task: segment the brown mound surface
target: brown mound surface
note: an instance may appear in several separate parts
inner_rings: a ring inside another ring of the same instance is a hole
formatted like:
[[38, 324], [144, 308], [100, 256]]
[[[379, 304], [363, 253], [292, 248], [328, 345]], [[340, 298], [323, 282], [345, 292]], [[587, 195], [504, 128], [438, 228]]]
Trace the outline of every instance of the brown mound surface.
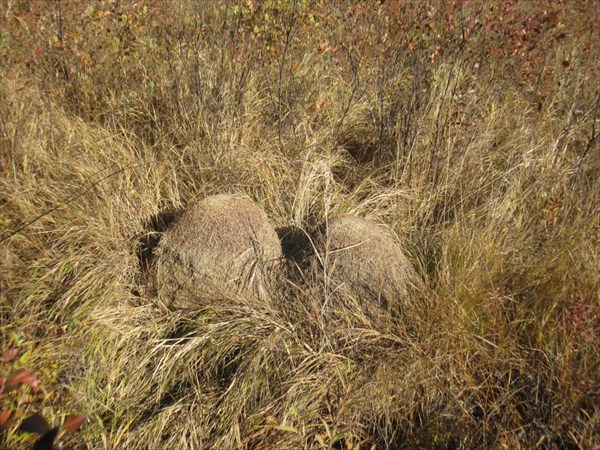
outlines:
[[406, 304], [409, 300], [411, 286], [416, 282], [416, 273], [389, 229], [384, 226], [375, 224], [359, 217], [347, 215], [331, 220], [327, 227], [322, 227], [316, 238], [316, 245], [329, 278], [333, 283], [333, 290], [343, 284], [353, 293], [367, 301], [380, 300], [383, 307], [387, 309], [396, 305]]
[[281, 244], [276, 232], [264, 212], [247, 198], [233, 195], [214, 195], [206, 198], [190, 206], [182, 215], [179, 220], [164, 233], [158, 248], [157, 279], [160, 296], [172, 305], [186, 307], [195, 305], [195, 295], [203, 290], [217, 289], [221, 292], [240, 292], [252, 288], [260, 289], [264, 279], [263, 269], [267, 263], [273, 263], [282, 257]]

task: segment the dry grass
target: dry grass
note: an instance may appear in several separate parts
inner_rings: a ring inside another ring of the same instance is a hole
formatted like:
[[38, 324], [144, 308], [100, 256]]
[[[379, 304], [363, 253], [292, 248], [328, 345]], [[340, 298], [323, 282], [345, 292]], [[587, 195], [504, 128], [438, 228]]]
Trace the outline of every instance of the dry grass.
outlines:
[[[28, 411], [41, 408], [51, 421], [73, 411], [86, 414], [89, 421], [72, 446], [79, 448], [380, 448], [596, 448], [600, 442], [599, 293], [600, 284], [599, 69], [598, 4], [576, 0], [561, 11], [556, 1], [557, 22], [535, 32], [542, 48], [529, 63], [508, 51], [483, 16], [469, 37], [458, 28], [438, 55], [430, 28], [414, 29], [421, 1], [399, 12], [367, 2], [367, 7], [280, 0], [253, 13], [246, 2], [222, 7], [219, 2], [111, 3], [1, 2], [0, 15], [0, 346], [18, 345], [28, 350], [19, 362], [38, 372], [46, 395], [18, 406]], [[285, 288], [274, 282], [265, 298], [210, 292], [193, 315], [166, 309], [146, 292], [139, 246], [163, 232], [155, 219], [204, 196], [226, 192], [245, 193], [263, 209], [276, 227], [293, 226], [308, 232], [329, 218], [352, 213], [389, 225], [400, 238], [423, 283], [411, 309], [400, 317], [369, 316], [351, 294], [329, 301], [326, 290], [291, 279]], [[461, 17], [469, 24], [481, 2], [471, 1]], [[8, 449], [20, 447], [12, 431], [4, 437]], [[437, 14], [451, 3], [439, 0]]]

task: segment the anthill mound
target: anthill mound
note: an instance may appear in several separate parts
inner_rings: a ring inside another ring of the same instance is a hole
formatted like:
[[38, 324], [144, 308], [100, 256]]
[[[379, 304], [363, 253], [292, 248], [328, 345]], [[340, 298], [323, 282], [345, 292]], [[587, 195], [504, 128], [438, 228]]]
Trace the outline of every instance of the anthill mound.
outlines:
[[214, 195], [206, 198], [190, 206], [181, 216], [164, 234], [158, 247], [157, 256], [157, 282], [160, 296], [169, 304], [178, 307], [193, 307], [202, 291], [236, 292], [261, 291], [265, 278], [265, 271], [282, 256], [281, 244], [276, 232], [264, 212], [247, 198], [233, 195]]
[[386, 309], [406, 305], [409, 301], [411, 290], [416, 281], [416, 273], [389, 229], [356, 216], [347, 215], [332, 220], [318, 231], [315, 241], [319, 256], [315, 258], [315, 265], [324, 268], [333, 290], [347, 289], [362, 300], [368, 302], [378, 301]]

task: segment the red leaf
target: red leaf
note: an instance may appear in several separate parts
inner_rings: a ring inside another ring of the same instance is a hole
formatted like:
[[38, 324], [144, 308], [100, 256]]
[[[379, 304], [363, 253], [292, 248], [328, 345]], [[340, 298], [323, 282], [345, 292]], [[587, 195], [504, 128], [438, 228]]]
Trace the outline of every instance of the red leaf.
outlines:
[[22, 368], [10, 375], [6, 380], [5, 384], [6, 390], [10, 390], [18, 388], [22, 384], [28, 385], [32, 390], [36, 394], [39, 390], [39, 382], [35, 374], [28, 369]]
[[596, 338], [596, 334], [594, 328], [590, 325], [582, 334], [583, 338], [585, 342], [593, 342]]
[[38, 56], [43, 56], [45, 53], [45, 51], [41, 49], [35, 49], [34, 52], [35, 55]]
[[0, 413], [0, 428], [6, 430], [10, 427], [13, 421], [15, 412], [14, 410], [1, 410]]
[[76, 415], [71, 415], [67, 416], [63, 424], [63, 426], [67, 433], [71, 434], [77, 432], [86, 419], [83, 415], [79, 415], [75, 414]]
[[9, 362], [15, 359], [20, 353], [20, 348], [15, 347], [5, 351], [0, 359], [1, 362]]

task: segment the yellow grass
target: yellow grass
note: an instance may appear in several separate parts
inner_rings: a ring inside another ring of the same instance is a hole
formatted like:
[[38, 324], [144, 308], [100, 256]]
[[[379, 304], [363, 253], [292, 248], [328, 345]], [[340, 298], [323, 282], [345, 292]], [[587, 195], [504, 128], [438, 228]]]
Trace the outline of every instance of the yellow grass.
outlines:
[[[417, 1], [398, 18], [378, 2], [369, 3], [364, 15], [336, 2], [190, 2], [4, 2], [0, 12], [0, 347], [27, 350], [15, 364], [36, 371], [44, 390], [39, 397], [0, 399], [0, 407], [42, 412], [54, 424], [74, 411], [88, 417], [82, 431], [66, 440], [65, 447], [102, 449], [297, 448], [593, 448], [600, 443], [599, 293], [600, 273], [599, 31], [590, 21], [600, 13], [595, 2], [574, 2], [541, 37], [544, 58], [528, 66], [503, 48], [500, 54], [477, 53], [496, 44], [485, 26], [462, 43], [449, 44], [438, 58], [426, 31], [413, 31]], [[329, 218], [352, 212], [392, 227], [424, 283], [401, 319], [366, 316], [356, 298], [328, 298], [324, 278], [311, 287], [296, 280], [274, 282], [264, 300], [210, 291], [198, 312], [186, 313], [170, 309], [156, 300], [139, 257], [141, 244], [161, 236], [153, 221], [209, 194], [242, 193], [256, 201], [277, 227], [293, 225], [310, 232]], [[407, 24], [405, 35], [383, 37], [386, 20]], [[1, 439], [9, 450], [23, 447], [13, 427]], [[475, 16], [476, 0], [465, 7], [465, 21]], [[412, 35], [414, 51], [403, 46]], [[13, 368], [3, 363], [0, 377]]]

